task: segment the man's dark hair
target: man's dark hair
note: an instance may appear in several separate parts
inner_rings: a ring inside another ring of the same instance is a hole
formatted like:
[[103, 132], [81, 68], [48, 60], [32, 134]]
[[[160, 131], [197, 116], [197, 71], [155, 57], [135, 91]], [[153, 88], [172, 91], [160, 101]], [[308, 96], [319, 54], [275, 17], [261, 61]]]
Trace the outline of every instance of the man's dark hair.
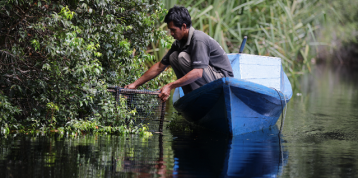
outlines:
[[191, 17], [188, 11], [185, 7], [179, 6], [174, 6], [174, 7], [170, 9], [165, 17], [164, 22], [168, 24], [169, 23], [172, 21], [173, 21], [173, 23], [176, 27], [181, 28], [184, 22], [186, 24], [187, 28], [190, 28], [191, 26]]

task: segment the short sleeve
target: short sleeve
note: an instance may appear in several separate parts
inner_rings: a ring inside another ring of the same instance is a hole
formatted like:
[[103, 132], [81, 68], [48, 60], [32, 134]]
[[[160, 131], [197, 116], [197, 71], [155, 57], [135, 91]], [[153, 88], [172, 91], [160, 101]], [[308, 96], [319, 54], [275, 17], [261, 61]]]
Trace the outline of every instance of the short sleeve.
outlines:
[[169, 57], [173, 52], [178, 50], [177, 47], [178, 49], [176, 42], [176, 40], [172, 45], [170, 49], [164, 57], [162, 58], [161, 63], [165, 65], [170, 65], [169, 58]]
[[193, 68], [204, 68], [208, 67], [209, 63], [210, 55], [210, 50], [208, 46], [203, 42], [198, 40], [196, 40], [192, 42], [191, 56], [190, 54]]

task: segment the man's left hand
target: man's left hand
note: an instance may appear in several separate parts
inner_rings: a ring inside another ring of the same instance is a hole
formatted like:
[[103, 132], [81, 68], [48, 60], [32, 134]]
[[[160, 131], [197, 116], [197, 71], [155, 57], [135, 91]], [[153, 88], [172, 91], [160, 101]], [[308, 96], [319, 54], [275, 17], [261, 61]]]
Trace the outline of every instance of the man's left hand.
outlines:
[[172, 89], [170, 84], [168, 84], [166, 85], [160, 89], [159, 99], [160, 97], [163, 102], [167, 101], [170, 96], [171, 90]]

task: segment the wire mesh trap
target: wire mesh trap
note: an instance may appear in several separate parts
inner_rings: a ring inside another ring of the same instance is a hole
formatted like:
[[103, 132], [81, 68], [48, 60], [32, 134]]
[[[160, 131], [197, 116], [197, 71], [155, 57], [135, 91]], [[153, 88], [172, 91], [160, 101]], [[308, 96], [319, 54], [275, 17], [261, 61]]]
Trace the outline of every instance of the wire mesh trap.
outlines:
[[165, 102], [162, 102], [158, 96], [160, 93], [155, 91], [145, 90], [128, 89], [117, 87], [107, 87], [108, 91], [113, 92], [115, 95], [116, 102], [119, 103], [121, 98], [124, 98], [126, 101], [126, 108], [128, 112], [135, 110], [135, 115], [134, 115], [136, 122], [142, 123], [145, 121], [159, 121], [159, 126], [158, 131], [162, 133], [165, 111]]

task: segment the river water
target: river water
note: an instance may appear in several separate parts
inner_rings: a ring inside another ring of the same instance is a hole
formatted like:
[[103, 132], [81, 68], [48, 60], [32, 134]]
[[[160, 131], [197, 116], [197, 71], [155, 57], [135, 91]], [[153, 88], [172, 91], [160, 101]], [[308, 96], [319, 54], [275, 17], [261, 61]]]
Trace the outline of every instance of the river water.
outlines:
[[[278, 136], [278, 127], [238, 136], [231, 139], [206, 131], [187, 130], [176, 131], [165, 128], [163, 135], [155, 134], [150, 137], [142, 137], [135, 135], [122, 136], [108, 135], [95, 136], [87, 135], [73, 138], [61, 135], [39, 136], [12, 135], [0, 138], [0, 177], [111, 177], [301, 177], [358, 177], [358, 133], [357, 129], [358, 123], [358, 73], [345, 68], [317, 66], [311, 73], [300, 77], [293, 81], [294, 87], [294, 94], [287, 108], [287, 112], [281, 137]], [[167, 113], [172, 113], [170, 107]], [[171, 120], [169, 114], [166, 120]]]

